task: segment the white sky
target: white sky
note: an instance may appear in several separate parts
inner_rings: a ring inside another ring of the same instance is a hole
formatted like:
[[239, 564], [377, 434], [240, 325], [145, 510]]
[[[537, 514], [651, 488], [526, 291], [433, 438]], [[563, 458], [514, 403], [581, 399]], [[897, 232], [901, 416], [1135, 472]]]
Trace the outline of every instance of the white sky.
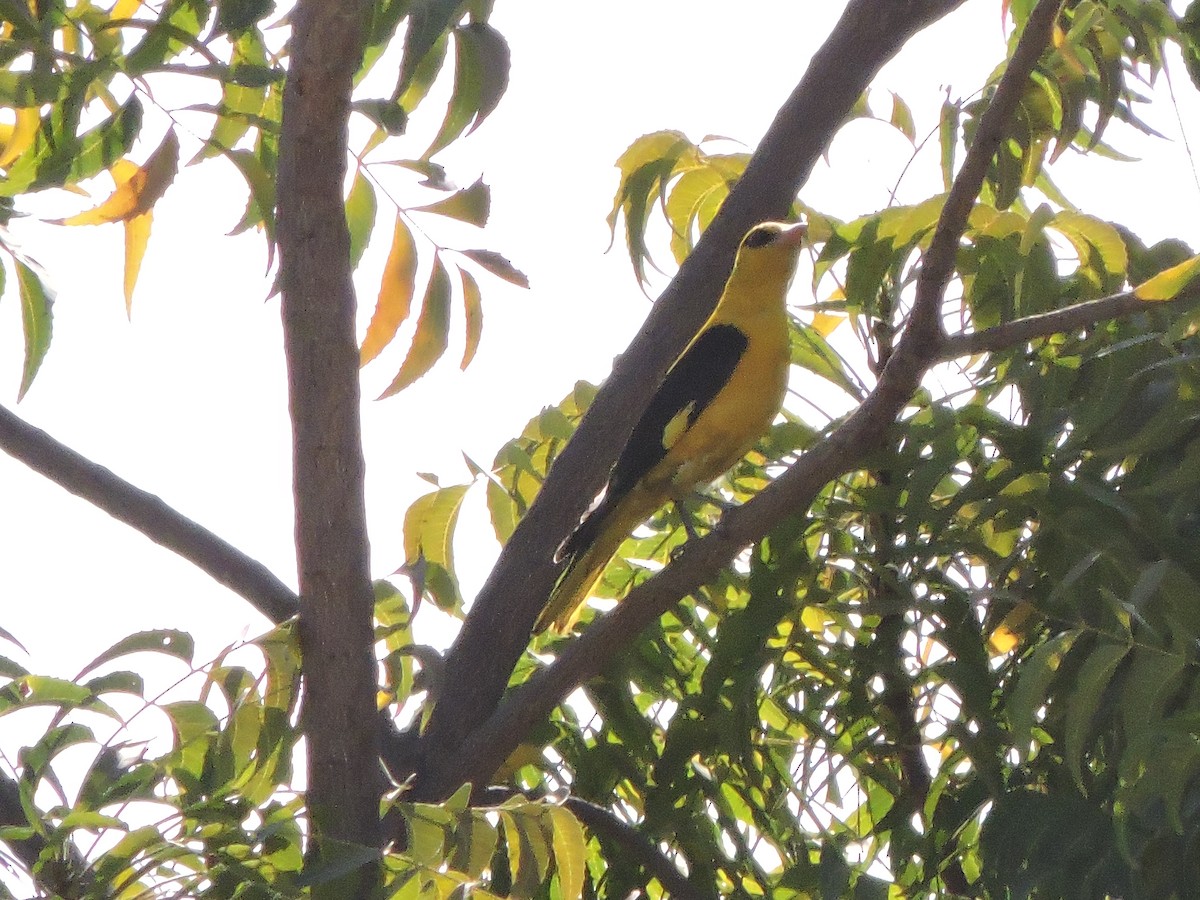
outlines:
[[[602, 15], [570, 4], [500, 0], [493, 21], [513, 47], [512, 82], [500, 108], [476, 134], [439, 157], [457, 183], [468, 186], [481, 171], [493, 188], [492, 225], [457, 246], [482, 246], [504, 253], [531, 277], [528, 293], [483, 277], [485, 324], [480, 354], [465, 375], [457, 370], [462, 333], [433, 373], [397, 398], [363, 405], [374, 574], [385, 577], [403, 561], [400, 528], [406, 505], [430, 487], [414, 473], [433, 472], [447, 485], [469, 477], [460, 450], [482, 464], [542, 406], [557, 402], [577, 378], [600, 381], [648, 311], [620, 245], [610, 254], [605, 219], [617, 183], [613, 162], [631, 141], [647, 131], [677, 127], [694, 139], [720, 133], [754, 145], [839, 13], [843, 4], [757, 0], [737, 5], [711, 0], [614, 0]], [[18, 220], [11, 231], [44, 266], [57, 293], [53, 346], [40, 375], [16, 412], [85, 455], [154, 493], [295, 583], [290, 492], [290, 451], [277, 299], [265, 302], [264, 245], [257, 236], [224, 237], [243, 212], [244, 190], [223, 161], [184, 170], [160, 203], [129, 324], [121, 294], [122, 233], [119, 225], [70, 229]], [[155, 627], [183, 628], [198, 637], [198, 658], [266, 624], [248, 605], [199, 571], [0, 454], [0, 625], [21, 638], [31, 655], [0, 647], [37, 671], [67, 676], [129, 631]], [[1114, 126], [1108, 140], [1151, 161], [1133, 165], [1065, 159], [1051, 173], [1066, 193], [1094, 214], [1128, 223], [1148, 242], [1176, 234], [1200, 248], [1199, 193], [1182, 143], [1146, 142]], [[933, 128], [947, 85], [952, 99], [971, 95], [1003, 54], [998, 1], [973, 0], [947, 20], [913, 40], [875, 84], [899, 92], [913, 109], [920, 136]], [[808, 204], [847, 219], [882, 208], [912, 148], [884, 123], [857, 122], [846, 128], [802, 195]], [[465, 508], [457, 550], [466, 596], [472, 596], [495, 554], [479, 493]], [[12, 287], [0, 307], [0, 396], [12, 406], [22, 367], [19, 310]], [[390, 236], [391, 215], [381, 201], [381, 230], [359, 270], [358, 283], [366, 324]], [[435, 96], [411, 123], [415, 137], [376, 159], [419, 154], [442, 115]], [[371, 399], [391, 380], [405, 349], [402, 344], [364, 371], [364, 395]], [[941, 188], [935, 160], [908, 174], [900, 201], [924, 198]], [[1200, 105], [1181, 65], [1173, 70], [1184, 123], [1200, 122]], [[1174, 109], [1166, 104], [1148, 116], [1170, 138], [1180, 135]], [[55, 200], [58, 215], [87, 207], [84, 197]], [[802, 271], [792, 300], [809, 300]], [[1200, 129], [1192, 125], [1187, 137], [1200, 145]], [[413, 206], [434, 199], [414, 192]], [[184, 139], [183, 159], [197, 147]]]

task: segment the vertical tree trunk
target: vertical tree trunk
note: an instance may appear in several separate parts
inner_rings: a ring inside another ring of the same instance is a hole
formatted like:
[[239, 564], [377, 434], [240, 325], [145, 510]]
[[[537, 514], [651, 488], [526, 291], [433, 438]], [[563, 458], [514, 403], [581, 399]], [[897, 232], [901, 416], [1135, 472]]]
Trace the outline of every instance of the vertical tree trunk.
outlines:
[[[303, 723], [308, 755], [308, 804], [314, 849], [309, 862], [329, 861], [342, 842], [374, 847], [379, 845], [378, 805], [382, 788], [375, 709], [376, 674], [372, 646], [372, 598], [365, 519], [364, 470], [360, 436], [358, 362], [348, 236], [342, 199], [351, 81], [360, 61], [366, 5], [360, 0], [301, 0], [295, 9], [290, 68], [285, 90], [278, 181], [278, 205], [283, 317], [293, 432], [294, 495], [300, 593], [300, 631], [304, 678]], [[317, 896], [365, 896], [367, 873], [319, 886]]]

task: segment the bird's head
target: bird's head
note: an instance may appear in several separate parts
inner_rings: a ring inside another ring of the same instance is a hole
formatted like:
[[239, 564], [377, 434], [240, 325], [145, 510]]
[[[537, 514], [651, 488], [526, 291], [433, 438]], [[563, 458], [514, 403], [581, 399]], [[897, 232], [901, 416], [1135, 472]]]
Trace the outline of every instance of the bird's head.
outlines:
[[731, 280], [756, 285], [761, 289], [785, 292], [796, 270], [799, 253], [807, 233], [807, 226], [803, 223], [790, 224], [775, 222], [765, 222], [751, 228], [742, 240], [737, 253]]

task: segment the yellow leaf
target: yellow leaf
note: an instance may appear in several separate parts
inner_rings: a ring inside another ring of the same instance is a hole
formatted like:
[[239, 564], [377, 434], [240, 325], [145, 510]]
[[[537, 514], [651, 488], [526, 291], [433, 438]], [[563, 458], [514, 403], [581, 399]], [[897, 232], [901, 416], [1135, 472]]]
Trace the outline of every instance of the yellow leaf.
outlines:
[[394, 395], [410, 385], [429, 371], [446, 349], [448, 342], [451, 291], [448, 273], [440, 258], [435, 255], [433, 271], [428, 285], [410, 349], [398, 373], [379, 399]]
[[845, 315], [821, 312], [816, 312], [814, 316], [811, 326], [820, 336], [826, 338], [842, 324], [847, 318]]
[[459, 270], [463, 288], [463, 295], [466, 317], [466, 343], [460, 369], [465, 370], [472, 360], [478, 348], [482, 332], [482, 303], [481, 292], [475, 279], [465, 270]]
[[0, 168], [6, 168], [17, 159], [32, 145], [40, 123], [40, 116], [37, 107], [28, 107], [15, 110], [15, 123], [0, 125]]
[[1138, 299], [1145, 301], [1164, 301], [1174, 299], [1200, 272], [1200, 255], [1196, 255], [1185, 261], [1167, 269], [1135, 287], [1134, 294]]
[[149, 211], [170, 185], [177, 171], [179, 151], [178, 138], [169, 130], [162, 143], [151, 155], [144, 166], [140, 167], [127, 160], [119, 160], [109, 169], [117, 188], [111, 196], [96, 208], [56, 222], [63, 225], [87, 225], [126, 221]]
[[829, 621], [828, 617], [825, 611], [815, 606], [805, 606], [801, 613], [801, 621], [805, 628], [812, 634], [819, 635], [823, 634]]
[[1009, 652], [1017, 647], [1027, 630], [1027, 626], [1036, 611], [1036, 607], [1028, 601], [1020, 601], [1005, 617], [989, 637], [988, 644], [994, 655], [1002, 655]]
[[124, 292], [128, 317], [131, 317], [132, 297], [150, 234], [153, 216], [153, 210], [146, 211], [125, 221], [125, 247]]
[[117, 20], [131, 18], [141, 5], [141, 0], [118, 0], [114, 4], [110, 15], [112, 19]]
[[385, 266], [375, 310], [363, 341], [360, 353], [360, 364], [364, 365], [376, 357], [394, 337], [399, 327], [409, 315], [414, 291], [417, 265], [416, 247], [412, 234], [401, 218], [397, 216], [392, 245]]

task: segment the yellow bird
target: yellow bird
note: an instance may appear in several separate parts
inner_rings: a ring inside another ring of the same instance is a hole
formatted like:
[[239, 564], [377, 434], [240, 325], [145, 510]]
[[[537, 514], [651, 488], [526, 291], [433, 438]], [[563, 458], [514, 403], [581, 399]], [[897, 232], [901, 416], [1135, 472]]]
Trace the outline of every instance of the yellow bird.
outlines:
[[751, 229], [741, 242], [731, 275], [711, 316], [668, 370], [611, 471], [602, 498], [561, 546], [555, 557], [566, 564], [534, 628], [537, 633], [550, 626], [565, 632], [620, 544], [641, 523], [669, 500], [679, 500], [697, 486], [713, 481], [740, 460], [764, 434], [781, 408], [786, 388], [790, 355], [786, 294], [795, 271], [806, 226], [766, 222]]

